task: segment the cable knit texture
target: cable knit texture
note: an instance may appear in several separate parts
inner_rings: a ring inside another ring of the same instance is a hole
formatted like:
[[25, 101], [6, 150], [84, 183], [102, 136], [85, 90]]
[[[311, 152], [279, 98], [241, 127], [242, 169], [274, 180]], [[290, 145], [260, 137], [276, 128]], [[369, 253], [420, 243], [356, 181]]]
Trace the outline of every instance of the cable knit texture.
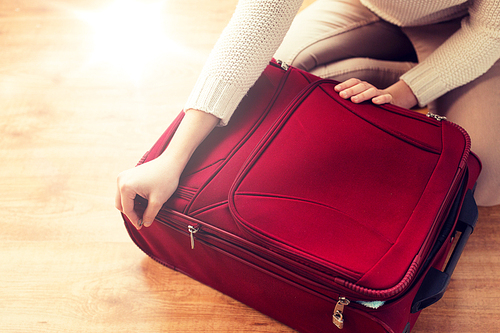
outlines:
[[440, 22], [464, 16], [468, 10], [468, 0], [380, 0], [360, 0], [361, 3], [383, 19], [398, 26], [415, 26]]
[[462, 27], [426, 59], [401, 77], [410, 87], [417, 98], [420, 106], [424, 106], [449, 91], [473, 80], [486, 72], [500, 57], [500, 0], [443, 0], [439, 1], [431, 0], [418, 0], [414, 1], [406, 0], [360, 0], [363, 4], [382, 18], [394, 24], [402, 26], [411, 26], [434, 23], [460, 17], [469, 13], [462, 21]]
[[[464, 16], [461, 28], [425, 60], [401, 77], [411, 88], [422, 107], [447, 92], [471, 81], [483, 74], [500, 58], [500, 0], [360, 0], [364, 5], [383, 19], [400, 26], [415, 26], [436, 23]], [[210, 55], [185, 107], [201, 110], [212, 114], [221, 119], [220, 125], [226, 125], [232, 114], [243, 97], [256, 80], [281, 43], [303, 0], [240, 0], [233, 16]]]
[[233, 16], [213, 49], [187, 102], [185, 109], [193, 108], [210, 113], [221, 119], [220, 125], [225, 125], [241, 100], [256, 80], [270, 60], [281, 43], [301, 5], [303, 0], [240, 0]]

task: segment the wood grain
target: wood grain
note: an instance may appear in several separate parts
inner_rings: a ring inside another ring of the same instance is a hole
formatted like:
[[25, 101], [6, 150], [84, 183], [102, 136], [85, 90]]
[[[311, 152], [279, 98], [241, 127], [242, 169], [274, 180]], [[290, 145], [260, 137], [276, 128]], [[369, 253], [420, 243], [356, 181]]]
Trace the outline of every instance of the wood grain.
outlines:
[[[164, 19], [163, 32], [181, 48], [167, 52], [145, 63], [140, 81], [131, 79], [126, 70], [111, 63], [91, 61], [96, 35], [81, 13], [96, 13], [111, 5], [113, 1], [83, 0], [12, 0], [0, 2], [0, 224], [0, 332], [294, 332], [285, 326], [203, 285], [152, 261], [132, 244], [114, 207], [116, 175], [121, 171], [133, 166], [181, 109], [211, 48], [232, 14], [237, 0], [200, 1], [192, 0], [166, 0], [161, 10]], [[441, 301], [422, 313], [413, 332], [500, 332], [499, 254], [500, 250], [500, 207], [480, 209], [480, 220], [454, 275], [448, 291]], [[146, 5], [155, 1], [140, 1]]]

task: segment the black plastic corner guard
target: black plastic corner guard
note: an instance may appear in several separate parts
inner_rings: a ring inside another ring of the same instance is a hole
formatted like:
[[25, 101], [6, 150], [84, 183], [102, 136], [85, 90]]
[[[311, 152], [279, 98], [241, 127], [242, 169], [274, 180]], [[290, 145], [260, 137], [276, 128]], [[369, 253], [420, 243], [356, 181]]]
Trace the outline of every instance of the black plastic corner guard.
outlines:
[[467, 242], [475, 227], [478, 217], [478, 209], [473, 195], [473, 191], [469, 189], [466, 193], [462, 207], [458, 219], [455, 230], [461, 232], [460, 237], [449, 259], [444, 271], [431, 267], [424, 279], [416, 295], [412, 304], [411, 313], [416, 313], [440, 300], [443, 296], [450, 281], [455, 268]]

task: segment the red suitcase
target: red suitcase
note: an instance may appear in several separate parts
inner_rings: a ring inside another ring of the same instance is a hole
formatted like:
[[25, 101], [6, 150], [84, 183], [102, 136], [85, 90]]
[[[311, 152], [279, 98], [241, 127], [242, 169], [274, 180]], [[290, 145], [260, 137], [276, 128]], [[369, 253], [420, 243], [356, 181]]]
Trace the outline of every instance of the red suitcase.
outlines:
[[[470, 140], [465, 130], [435, 115], [427, 116], [391, 105], [377, 106], [370, 103], [354, 104], [339, 97], [334, 90], [335, 83], [273, 61], [241, 103], [228, 126], [215, 129], [196, 151], [182, 175], [179, 189], [163, 207], [152, 226], [138, 231], [125, 219], [131, 238], [147, 254], [157, 261], [220, 291], [301, 332], [409, 332], [421, 309], [435, 302], [442, 296], [465, 243], [474, 226], [478, 214], [471, 191], [481, 168], [479, 160], [470, 153]], [[144, 163], [157, 157], [164, 150], [182, 118], [182, 112], [139, 163]], [[451, 247], [451, 241], [458, 231], [462, 235], [445, 270], [441, 270]], [[140, 212], [148, 204], [143, 198], [136, 198], [136, 210]]]

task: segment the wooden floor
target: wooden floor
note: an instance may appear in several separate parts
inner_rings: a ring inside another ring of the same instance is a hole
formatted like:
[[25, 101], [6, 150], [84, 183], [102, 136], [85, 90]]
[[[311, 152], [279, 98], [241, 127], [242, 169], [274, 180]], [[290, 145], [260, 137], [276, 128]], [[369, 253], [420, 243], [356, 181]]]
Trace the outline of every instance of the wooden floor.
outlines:
[[[155, 1], [141, 1], [141, 6], [128, 11], [140, 18], [146, 10], [148, 19], [138, 26], [132, 16], [121, 21], [117, 14], [126, 15], [126, 11], [105, 11], [114, 3], [101, 0], [1, 0], [0, 6], [0, 332], [293, 332], [289, 328], [211, 289], [155, 263], [132, 244], [114, 207], [116, 175], [121, 171], [133, 166], [180, 110], [210, 49], [230, 17], [237, 0], [162, 0], [163, 7], [151, 8]], [[468, 244], [444, 299], [422, 314], [413, 332], [500, 332], [500, 207], [481, 208], [479, 224]], [[137, 39], [133, 31], [152, 29]], [[156, 14], [165, 20], [158, 26], [154, 26]], [[105, 53], [106, 44], [114, 47]], [[148, 45], [139, 45], [146, 38]]]

